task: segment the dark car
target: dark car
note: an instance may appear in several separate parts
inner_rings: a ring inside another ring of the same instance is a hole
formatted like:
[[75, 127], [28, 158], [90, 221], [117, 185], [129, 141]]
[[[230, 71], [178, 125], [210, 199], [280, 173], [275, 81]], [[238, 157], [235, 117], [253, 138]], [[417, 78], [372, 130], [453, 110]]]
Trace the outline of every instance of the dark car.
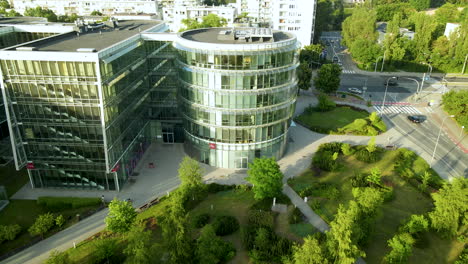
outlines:
[[408, 116], [408, 118], [411, 122], [416, 123], [422, 123], [427, 120], [427, 117], [423, 115], [410, 115], [412, 116]]
[[[388, 81], [388, 86], [394, 86], [398, 85], [397, 81], [392, 79], [391, 79], [389, 80]], [[387, 85], [387, 82], [384, 82], [384, 85]]]

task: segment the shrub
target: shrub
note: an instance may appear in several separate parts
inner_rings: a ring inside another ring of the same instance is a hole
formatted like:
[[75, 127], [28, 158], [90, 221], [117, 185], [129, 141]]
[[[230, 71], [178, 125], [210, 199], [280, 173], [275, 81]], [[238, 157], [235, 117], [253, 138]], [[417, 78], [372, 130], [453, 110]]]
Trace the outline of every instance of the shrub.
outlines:
[[351, 185], [354, 187], [367, 187], [369, 186], [369, 182], [367, 180], [367, 175], [363, 173], [355, 171], [353, 176], [351, 178], [350, 176]]
[[68, 264], [71, 262], [70, 259], [69, 254], [66, 252], [62, 252], [55, 250], [53, 250], [48, 258], [45, 262], [45, 264]]
[[56, 217], [55, 220], [55, 224], [60, 228], [62, 227], [65, 222], [65, 217], [64, 219], [63, 215], [60, 215]]
[[295, 207], [292, 212], [289, 216], [289, 223], [291, 224], [295, 224], [299, 223], [303, 221], [303, 215], [299, 208]]
[[21, 226], [17, 225], [19, 224], [14, 224], [12, 225], [0, 225], [0, 243], [4, 242], [3, 241], [7, 240], [11, 241], [15, 239], [17, 235], [21, 232]]
[[206, 213], [204, 213], [194, 216], [193, 220], [193, 224], [195, 228], [201, 228], [206, 225], [209, 221], [210, 217], [210, 215]]
[[410, 218], [405, 225], [400, 228], [400, 232], [407, 232], [411, 234], [415, 234], [423, 232], [428, 230], [429, 226], [429, 223], [427, 219], [424, 215], [411, 215]]
[[54, 216], [50, 213], [46, 213], [46, 214], [39, 215], [33, 225], [28, 229], [29, 233], [33, 236], [40, 235], [43, 239], [43, 235], [48, 231], [54, 226], [55, 220]]
[[321, 150], [317, 152], [316, 153], [313, 158], [312, 161], [313, 166], [321, 169], [327, 171], [334, 171], [338, 168], [338, 164], [334, 157], [333, 158], [334, 153], [330, 151], [326, 150], [325, 151]]
[[313, 211], [320, 211], [321, 209], [321, 204], [319, 200], [314, 200], [312, 201], [310, 206]]
[[376, 147], [375, 151], [369, 152], [369, 151], [366, 146], [359, 146], [355, 154], [356, 159], [367, 163], [374, 163], [380, 160], [381, 159], [381, 155], [383, 151], [383, 149], [378, 147]]
[[374, 123], [371, 124], [377, 129], [382, 132], [385, 132], [387, 129], [385, 122], [382, 120], [380, 120]]
[[48, 210], [55, 212], [66, 210], [73, 208], [74, 209], [84, 207], [99, 205], [102, 203], [100, 198], [87, 198], [65, 197], [50, 197], [44, 196], [38, 198], [37, 203]]
[[332, 109], [336, 108], [336, 103], [331, 100], [326, 94], [322, 93], [320, 93], [318, 97], [318, 103], [317, 108], [318, 110], [323, 112], [332, 110]]
[[339, 142], [330, 142], [328, 143], [324, 143], [319, 146], [317, 152], [324, 151], [329, 151], [334, 152], [341, 153], [341, 151], [343, 143]]
[[249, 210], [248, 215], [248, 221], [249, 225], [257, 228], [260, 227], [273, 228], [274, 224], [274, 221], [272, 213], [270, 212], [258, 210]]
[[224, 185], [216, 183], [211, 183], [206, 185], [207, 187], [206, 189], [208, 193], [216, 193], [218, 192], [230, 190], [234, 188], [236, 186], [234, 185]]
[[352, 122], [354, 123], [349, 124], [342, 128], [340, 129], [345, 133], [346, 133], [362, 135], [366, 133], [366, 130], [365, 130], [368, 124], [366, 120], [364, 119], [356, 119]]
[[341, 151], [344, 155], [348, 156], [353, 154], [354, 152], [354, 151], [350, 144], [344, 143], [342, 143]]
[[119, 246], [116, 239], [114, 238], [101, 238], [103, 239], [98, 239], [95, 243], [94, 252], [92, 255], [93, 262], [96, 263], [120, 263], [119, 259], [118, 258], [117, 252], [119, 252], [118, 248]]
[[215, 230], [216, 235], [221, 236], [229, 235], [230, 234], [238, 230], [239, 228], [239, 224], [236, 218], [232, 216], [218, 216], [214, 219], [213, 226]]
[[367, 135], [372, 136], [377, 136], [379, 133], [379, 131], [375, 129], [375, 128], [371, 126], [367, 126], [366, 129]]

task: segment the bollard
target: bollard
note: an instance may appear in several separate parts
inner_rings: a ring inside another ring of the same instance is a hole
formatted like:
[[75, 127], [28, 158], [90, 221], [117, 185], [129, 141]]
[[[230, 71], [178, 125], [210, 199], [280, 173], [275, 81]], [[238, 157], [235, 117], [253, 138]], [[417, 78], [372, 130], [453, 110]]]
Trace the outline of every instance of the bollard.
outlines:
[[211, 204], [211, 210], [213, 210], [213, 204]]
[[76, 250], [76, 244], [77, 243], [73, 242], [73, 246]]
[[275, 206], [276, 202], [276, 197], [274, 197], [273, 202], [273, 206]]

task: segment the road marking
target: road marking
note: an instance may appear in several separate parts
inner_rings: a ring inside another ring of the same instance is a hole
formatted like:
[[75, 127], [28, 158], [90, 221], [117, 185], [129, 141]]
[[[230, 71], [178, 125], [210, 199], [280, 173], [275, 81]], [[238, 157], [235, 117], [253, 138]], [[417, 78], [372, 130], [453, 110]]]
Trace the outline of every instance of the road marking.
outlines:
[[423, 108], [427, 111], [425, 112], [432, 113], [435, 111], [430, 107], [425, 107]]
[[385, 114], [421, 114], [421, 111], [420, 111], [416, 108], [412, 106], [385, 106], [385, 107], [382, 112], [382, 107], [380, 106], [374, 106], [374, 109], [380, 114], [384, 113]]
[[347, 74], [355, 74], [356, 72], [352, 70], [342, 70], [342, 73]]

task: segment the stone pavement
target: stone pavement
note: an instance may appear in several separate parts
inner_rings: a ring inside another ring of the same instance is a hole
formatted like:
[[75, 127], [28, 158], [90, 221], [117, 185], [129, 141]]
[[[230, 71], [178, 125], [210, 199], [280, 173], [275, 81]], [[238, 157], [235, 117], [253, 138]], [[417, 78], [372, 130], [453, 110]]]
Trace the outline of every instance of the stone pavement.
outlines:
[[[167, 190], [171, 190], [177, 187], [179, 183], [177, 172], [178, 166], [181, 160], [185, 155], [181, 144], [166, 145], [160, 144], [154, 144], [148, 150], [137, 168], [139, 175], [136, 183], [130, 184], [120, 192], [77, 191], [32, 189], [25, 185], [12, 199], [35, 199], [40, 196], [46, 195], [53, 196], [99, 197], [104, 194], [107, 200], [117, 197], [121, 199], [132, 198], [136, 207], [138, 207], [159, 196], [164, 195]], [[367, 144], [370, 138], [366, 136], [347, 136], [318, 134], [298, 125], [290, 128], [290, 142], [285, 156], [278, 162], [285, 176], [284, 183], [289, 178], [299, 175], [310, 166], [312, 156], [320, 144], [335, 141], [357, 144]], [[0, 263], [23, 263], [27, 264], [40, 263], [47, 258], [51, 249], [64, 250], [73, 246], [73, 242], [78, 243], [96, 232], [105, 228], [104, 221], [107, 211], [102, 211], [73, 226], [5, 260]], [[225, 169], [219, 169], [204, 165], [206, 172], [204, 182], [215, 182], [229, 184], [245, 183], [245, 171], [240, 171]], [[376, 143], [383, 146], [388, 144], [390, 137], [393, 142], [399, 142], [398, 147], [406, 147], [414, 151], [428, 161], [431, 155], [421, 149], [396, 130], [391, 128], [384, 134], [376, 137]], [[310, 104], [316, 104], [315, 97], [304, 95], [298, 98], [295, 115], [300, 113]], [[325, 230], [325, 226], [313, 216], [311, 223], [317, 224], [319, 230]], [[435, 170], [443, 177], [448, 177], [441, 167], [434, 166]], [[147, 166], [151, 161], [157, 166], [153, 169]], [[295, 201], [297, 197], [291, 200]]]

